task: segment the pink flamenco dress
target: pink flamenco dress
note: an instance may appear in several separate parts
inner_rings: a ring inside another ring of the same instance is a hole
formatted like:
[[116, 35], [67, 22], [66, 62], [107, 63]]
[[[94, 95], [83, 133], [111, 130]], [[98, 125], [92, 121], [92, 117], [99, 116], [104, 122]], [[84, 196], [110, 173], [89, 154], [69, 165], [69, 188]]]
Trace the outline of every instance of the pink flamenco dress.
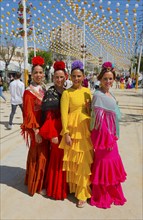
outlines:
[[118, 106], [114, 97], [113, 96], [108, 96], [103, 93], [100, 90], [95, 92], [93, 97], [92, 104], [92, 111], [91, 128], [92, 132], [91, 133], [91, 137], [94, 149], [94, 160], [92, 168], [92, 177], [91, 175], [92, 190], [90, 204], [99, 208], [110, 208], [111, 204], [118, 205], [123, 205], [126, 201], [122, 190], [121, 183], [126, 180], [126, 174], [118, 149], [117, 142], [119, 134], [119, 126], [118, 121], [120, 116], [120, 112]]

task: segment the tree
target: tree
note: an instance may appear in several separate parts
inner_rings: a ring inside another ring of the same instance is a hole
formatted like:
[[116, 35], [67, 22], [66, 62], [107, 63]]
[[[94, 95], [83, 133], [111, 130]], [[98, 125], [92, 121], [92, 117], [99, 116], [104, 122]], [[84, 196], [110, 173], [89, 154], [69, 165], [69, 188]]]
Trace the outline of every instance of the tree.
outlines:
[[[38, 51], [37, 53], [36, 51], [36, 56], [40, 56], [44, 58], [45, 61], [44, 68], [46, 68], [46, 66], [52, 67], [51, 66], [53, 62], [52, 61], [52, 56], [51, 52], [47, 51], [49, 52], [43, 51]], [[31, 51], [28, 56], [28, 61], [31, 65], [32, 62], [32, 58], [34, 57], [34, 51]]]
[[0, 57], [5, 63], [5, 74], [6, 80], [7, 82], [8, 72], [8, 65], [9, 65], [12, 58], [14, 54], [16, 48], [16, 44], [14, 42], [13, 44], [12, 38], [5, 37], [4, 40], [4, 45], [3, 43], [0, 47]]
[[[48, 83], [51, 79], [50, 73], [50, 69], [53, 63], [52, 58], [52, 54], [49, 50], [48, 52], [44, 51], [38, 51], [37, 53], [36, 51], [36, 56], [42, 56], [40, 57], [44, 58], [45, 63], [43, 67], [44, 67], [45, 73], [45, 77]], [[32, 62], [32, 58], [34, 57], [34, 51], [31, 51], [28, 56], [28, 61], [31, 65]]]
[[[133, 62], [133, 67], [134, 68], [136, 68], [136, 72], [137, 71], [139, 59], [139, 57], [135, 56], [133, 61], [135, 60], [135, 62]], [[140, 68], [140, 72], [143, 72], [143, 55], [141, 58]]]

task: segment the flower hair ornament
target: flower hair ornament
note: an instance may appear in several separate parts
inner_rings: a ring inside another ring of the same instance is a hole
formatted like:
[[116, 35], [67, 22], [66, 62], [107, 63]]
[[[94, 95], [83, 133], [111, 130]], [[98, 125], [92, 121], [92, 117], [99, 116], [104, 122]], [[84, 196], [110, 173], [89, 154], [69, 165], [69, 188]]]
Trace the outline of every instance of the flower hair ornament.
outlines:
[[114, 69], [114, 67], [112, 63], [110, 62], [104, 62], [102, 66], [103, 71], [105, 69], [107, 71], [113, 71]]
[[66, 67], [65, 63], [62, 61], [56, 61], [53, 66], [53, 67], [55, 71], [60, 70], [64, 70], [65, 72], [65, 67]]
[[33, 66], [34, 66], [38, 65], [43, 66], [45, 62], [44, 63], [44, 59], [40, 56], [37, 56], [32, 58], [32, 62]]
[[83, 70], [83, 63], [79, 60], [77, 60], [73, 62], [71, 66], [71, 68], [72, 70], [77, 69]]

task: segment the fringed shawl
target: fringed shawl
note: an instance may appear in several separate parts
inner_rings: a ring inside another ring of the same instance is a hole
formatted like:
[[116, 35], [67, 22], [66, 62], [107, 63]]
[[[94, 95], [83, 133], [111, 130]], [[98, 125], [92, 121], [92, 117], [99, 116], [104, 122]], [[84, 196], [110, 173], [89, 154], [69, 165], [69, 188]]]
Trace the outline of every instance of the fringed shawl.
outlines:
[[91, 122], [91, 127], [90, 125], [91, 130], [96, 129], [96, 130], [100, 130], [102, 126], [103, 120], [106, 120], [106, 122], [108, 129], [111, 134], [116, 133], [115, 135], [118, 137], [119, 137], [119, 119], [121, 118], [121, 114], [115, 98], [111, 92], [111, 96], [108, 96], [103, 93], [99, 90], [95, 92], [93, 96], [92, 103]]

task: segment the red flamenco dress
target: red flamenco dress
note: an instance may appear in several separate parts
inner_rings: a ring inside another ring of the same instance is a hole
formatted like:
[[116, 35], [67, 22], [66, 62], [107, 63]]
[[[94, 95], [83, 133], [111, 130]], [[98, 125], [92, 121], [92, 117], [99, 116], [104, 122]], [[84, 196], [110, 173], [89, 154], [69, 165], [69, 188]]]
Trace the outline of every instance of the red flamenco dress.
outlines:
[[36, 143], [33, 128], [38, 128], [41, 126], [42, 122], [41, 117], [42, 119], [41, 102], [44, 92], [41, 87], [42, 86], [35, 86], [35, 87], [31, 85], [31, 86], [26, 89], [24, 93], [23, 100], [23, 123], [21, 126], [22, 132], [21, 132], [25, 139], [29, 148], [27, 159], [26, 172], [25, 179], [25, 183], [28, 187], [28, 192], [32, 197], [37, 191], [39, 194], [44, 187], [44, 182], [45, 172], [48, 160], [48, 150], [47, 141], [43, 140], [42, 143]]
[[[57, 136], [60, 144], [61, 138], [60, 133], [62, 128], [61, 119], [60, 106], [60, 102], [61, 94], [57, 92], [54, 86], [53, 86], [49, 88], [49, 89], [46, 93], [44, 99], [43, 106], [44, 106], [44, 102], [46, 103], [46, 107], [44, 107], [45, 115], [45, 121], [43, 125], [40, 130], [40, 135], [45, 139], [50, 141], [50, 158], [46, 175], [45, 185], [46, 187], [46, 195], [56, 200], [62, 200], [66, 198], [67, 198], [67, 190], [66, 175], [65, 171], [62, 171], [63, 161], [63, 150], [59, 148], [59, 144], [55, 144], [51, 142], [51, 139]], [[51, 98], [49, 98], [49, 93], [53, 95], [54, 97], [55, 102], [51, 104]]]

